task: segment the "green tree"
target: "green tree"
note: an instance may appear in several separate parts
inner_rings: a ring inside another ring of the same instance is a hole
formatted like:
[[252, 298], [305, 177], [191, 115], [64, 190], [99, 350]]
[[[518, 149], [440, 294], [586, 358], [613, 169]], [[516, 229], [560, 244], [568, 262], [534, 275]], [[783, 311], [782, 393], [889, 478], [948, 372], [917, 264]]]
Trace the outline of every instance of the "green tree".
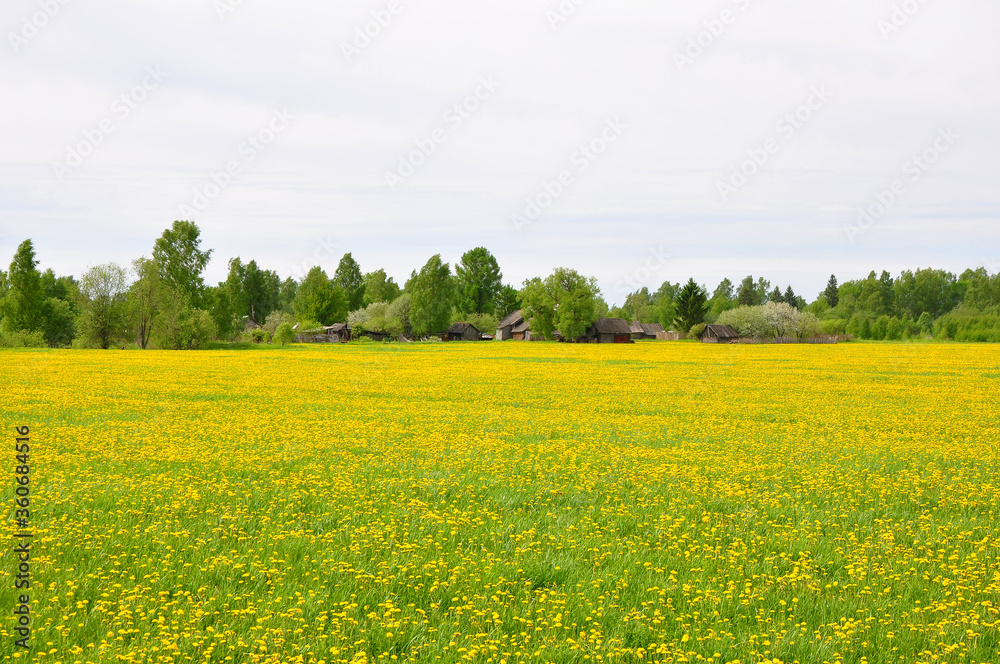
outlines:
[[735, 308], [738, 304], [735, 293], [734, 285], [728, 278], [724, 278], [715, 289], [709, 302], [709, 314], [713, 320], [717, 319], [719, 315], [725, 311]]
[[281, 284], [279, 294], [279, 306], [281, 310], [289, 314], [294, 313], [293, 304], [298, 286], [298, 282], [288, 276]]
[[364, 275], [364, 282], [365, 286], [363, 302], [365, 306], [378, 302], [384, 302], [389, 303], [395, 300], [400, 294], [400, 288], [391, 277], [388, 277], [384, 269], [379, 269]]
[[831, 308], [835, 308], [839, 303], [839, 288], [837, 279], [835, 275], [831, 275], [825, 290], [824, 295], [828, 304]]
[[210, 259], [212, 250], [201, 251], [200, 231], [195, 223], [187, 221], [174, 221], [171, 228], [165, 230], [161, 236], [154, 243], [153, 258], [160, 271], [161, 280], [183, 303], [195, 307], [200, 306], [204, 283], [201, 275]]
[[80, 332], [87, 340], [103, 349], [107, 349], [127, 336], [130, 319], [128, 296], [129, 290], [128, 276], [125, 269], [114, 263], [108, 263], [89, 268], [82, 276], [79, 285], [81, 304], [81, 313], [77, 324]]
[[440, 254], [436, 254], [407, 282], [406, 290], [411, 296], [410, 320], [414, 332], [418, 334], [429, 334], [444, 331], [450, 322], [453, 301], [454, 287], [450, 266], [442, 261]]
[[347, 307], [350, 312], [363, 307], [365, 291], [365, 281], [359, 264], [353, 258], [349, 251], [341, 258], [332, 280], [332, 286], [337, 287], [345, 294], [347, 301]]
[[708, 310], [707, 295], [704, 289], [695, 282], [692, 277], [685, 285], [677, 299], [676, 325], [685, 332], [696, 324], [703, 323]]
[[767, 300], [767, 294], [771, 283], [761, 277], [755, 282], [753, 276], [747, 276], [742, 281], [737, 294], [738, 305], [747, 306], [756, 306], [764, 304]]
[[130, 289], [129, 296], [131, 314], [136, 336], [136, 343], [143, 349], [147, 348], [150, 342], [155, 322], [165, 301], [171, 298], [161, 279], [161, 271], [155, 260], [140, 258], [133, 261], [133, 268], [136, 278]]
[[41, 275], [37, 268], [38, 263], [36, 259], [32, 240], [27, 239], [20, 244], [9, 267], [7, 279], [9, 286], [3, 304], [3, 321], [5, 330], [11, 332], [30, 332], [43, 331], [45, 326], [45, 298], [41, 282]]
[[582, 336], [598, 317], [598, 300], [601, 295], [595, 278], [585, 278], [574, 270], [566, 268], [558, 268], [544, 280], [537, 278], [525, 281], [520, 297], [525, 319], [530, 321], [532, 330], [550, 339], [555, 330], [559, 330], [565, 340], [575, 340]]
[[319, 266], [314, 266], [309, 272], [298, 287], [293, 306], [296, 317], [301, 321], [306, 320], [313, 320], [325, 325], [346, 321], [348, 310], [348, 300], [342, 289], [336, 287]]
[[497, 291], [494, 297], [493, 306], [494, 313], [498, 320], [501, 320], [507, 316], [520, 308], [519, 293], [517, 289], [510, 285], [504, 283]]
[[273, 336], [273, 340], [282, 346], [284, 346], [290, 343], [294, 340], [295, 334], [292, 328], [292, 325], [287, 322], [283, 322], [276, 329]]
[[462, 313], [492, 314], [494, 310], [494, 299], [502, 286], [502, 275], [496, 258], [484, 247], [478, 247], [466, 252], [456, 266], [457, 305]]

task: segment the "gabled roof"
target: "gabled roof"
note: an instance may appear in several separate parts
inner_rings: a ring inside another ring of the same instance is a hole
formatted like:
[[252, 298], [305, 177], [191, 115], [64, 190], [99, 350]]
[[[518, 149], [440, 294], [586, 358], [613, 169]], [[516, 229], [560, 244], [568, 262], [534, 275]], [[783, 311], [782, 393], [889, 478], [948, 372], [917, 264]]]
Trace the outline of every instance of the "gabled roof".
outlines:
[[348, 324], [344, 323], [335, 323], [324, 328], [332, 333], [337, 333], [349, 330]]
[[711, 332], [716, 337], [721, 339], [730, 338], [739, 338], [739, 334], [729, 325], [718, 325], [714, 324], [706, 326], [706, 327], [701, 336], [703, 337]]
[[650, 323], [652, 324], [643, 323], [642, 328], [643, 332], [647, 335], [654, 335], [659, 332], [663, 332], [665, 331], [661, 323]]
[[517, 333], [530, 331], [530, 323], [523, 320], [512, 328], [512, 333]]
[[500, 328], [516, 325], [523, 320], [522, 310], [519, 309], [511, 313], [498, 323], [496, 327]]
[[599, 318], [593, 325], [593, 329], [599, 334], [631, 335], [631, 329], [628, 323], [624, 319], [618, 318]]
[[633, 333], [637, 333], [646, 334], [642, 324], [638, 321], [634, 321], [630, 323], [630, 331]]
[[479, 331], [475, 326], [470, 323], [464, 322], [456, 322], [448, 329], [447, 333], [452, 334], [463, 334], [466, 330], [470, 328], [474, 330], [478, 335]]

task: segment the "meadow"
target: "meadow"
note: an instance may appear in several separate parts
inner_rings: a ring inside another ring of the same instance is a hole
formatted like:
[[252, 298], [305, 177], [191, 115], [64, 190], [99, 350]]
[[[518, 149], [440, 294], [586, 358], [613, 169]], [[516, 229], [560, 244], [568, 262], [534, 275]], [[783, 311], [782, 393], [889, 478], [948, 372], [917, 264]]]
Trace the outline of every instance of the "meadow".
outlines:
[[[1000, 661], [1000, 346], [859, 343], [830, 346], [726, 346], [651, 342], [614, 346], [482, 342], [459, 344], [332, 345], [191, 352], [29, 350], [0, 352], [4, 467], [14, 466], [14, 426], [32, 427], [32, 649], [24, 651], [13, 644], [16, 558], [6, 543], [0, 557], [0, 662], [491, 662], [695, 662], [908, 663]], [[13, 481], [7, 471], [0, 494], [6, 511], [4, 543], [13, 542]]]

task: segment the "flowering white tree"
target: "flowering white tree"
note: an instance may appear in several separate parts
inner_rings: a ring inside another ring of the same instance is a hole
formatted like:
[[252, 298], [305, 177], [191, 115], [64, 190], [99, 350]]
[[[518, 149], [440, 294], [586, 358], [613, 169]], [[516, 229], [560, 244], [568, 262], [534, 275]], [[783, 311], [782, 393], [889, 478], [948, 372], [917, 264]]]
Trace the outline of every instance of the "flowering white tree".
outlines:
[[762, 311], [764, 318], [773, 331], [773, 334], [778, 337], [782, 337], [787, 336], [789, 332], [796, 331], [801, 317], [801, 312], [787, 303], [783, 302], [769, 302], [762, 306]]

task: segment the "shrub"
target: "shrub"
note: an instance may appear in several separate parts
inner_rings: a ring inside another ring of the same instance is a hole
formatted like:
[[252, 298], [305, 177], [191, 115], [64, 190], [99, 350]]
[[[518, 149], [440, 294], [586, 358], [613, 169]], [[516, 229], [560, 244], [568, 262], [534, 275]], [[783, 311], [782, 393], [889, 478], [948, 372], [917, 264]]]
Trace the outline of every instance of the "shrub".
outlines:
[[688, 332], [688, 336], [695, 339], [699, 338], [706, 328], [708, 324], [704, 323], [699, 323], [694, 325], [690, 328]]
[[42, 331], [29, 332], [25, 331], [5, 331], [0, 334], [0, 347], [5, 348], [37, 348], [46, 346], [46, 340]]
[[294, 340], [295, 334], [290, 323], [286, 322], [282, 322], [276, 329], [273, 336], [273, 340], [282, 346], [284, 346], [290, 343]]
[[246, 336], [251, 343], [267, 343], [270, 339], [270, 334], [265, 328], [257, 328], [249, 331]]

